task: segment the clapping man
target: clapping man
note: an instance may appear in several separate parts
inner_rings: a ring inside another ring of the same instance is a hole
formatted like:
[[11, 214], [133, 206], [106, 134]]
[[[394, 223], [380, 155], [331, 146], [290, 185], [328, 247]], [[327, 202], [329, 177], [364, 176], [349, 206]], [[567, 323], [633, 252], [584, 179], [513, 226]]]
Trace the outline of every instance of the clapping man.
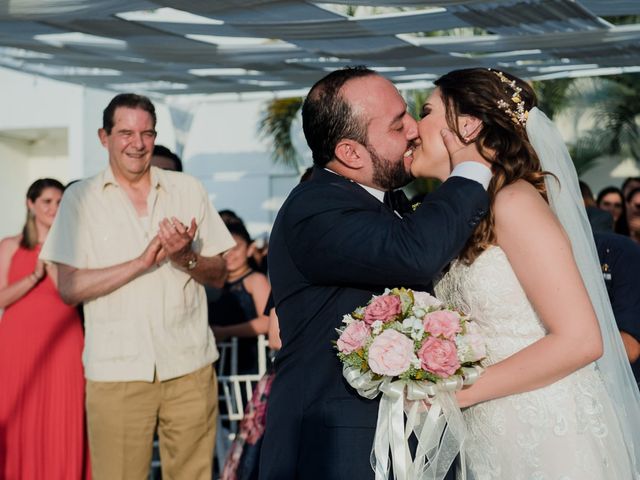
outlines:
[[154, 431], [158, 428], [163, 476], [171, 479], [211, 480], [217, 406], [217, 386], [212, 364], [219, 356], [207, 320], [207, 305], [203, 284], [222, 286], [226, 274], [224, 262], [220, 254], [234, 245], [234, 241], [211, 204], [204, 188], [196, 179], [181, 173], [164, 171], [150, 165], [156, 134], [156, 118], [154, 106], [148, 98], [133, 94], [119, 94], [104, 109], [103, 126], [98, 132], [101, 143], [108, 150], [109, 164], [104, 171], [69, 188], [40, 257], [57, 264], [60, 295], [69, 304], [84, 302], [86, 334], [83, 360], [87, 379], [87, 411], [93, 480], [123, 480], [148, 478]]

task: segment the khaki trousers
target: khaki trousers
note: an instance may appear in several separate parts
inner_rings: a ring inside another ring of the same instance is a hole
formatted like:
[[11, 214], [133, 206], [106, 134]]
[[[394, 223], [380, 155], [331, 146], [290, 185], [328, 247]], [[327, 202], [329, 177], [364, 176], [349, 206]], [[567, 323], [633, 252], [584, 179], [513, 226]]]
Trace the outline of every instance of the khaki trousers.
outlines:
[[211, 480], [218, 404], [217, 383], [214, 369], [209, 365], [185, 376], [161, 382], [156, 379], [153, 383], [136, 381], [126, 382], [101, 382], [87, 381], [87, 416], [93, 480], [148, 480], [152, 453], [153, 438], [156, 427], [158, 431], [163, 480]]

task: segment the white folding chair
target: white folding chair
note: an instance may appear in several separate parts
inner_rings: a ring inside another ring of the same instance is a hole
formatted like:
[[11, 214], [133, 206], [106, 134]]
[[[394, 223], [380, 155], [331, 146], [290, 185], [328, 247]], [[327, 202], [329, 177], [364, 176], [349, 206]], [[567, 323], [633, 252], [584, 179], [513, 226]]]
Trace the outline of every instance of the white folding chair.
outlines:
[[[222, 342], [218, 347], [220, 354], [218, 369], [219, 399], [219, 404], [224, 404], [226, 412], [218, 415], [218, 423], [216, 447], [216, 457], [220, 466], [224, 465], [228, 450], [238, 431], [239, 425], [243, 417], [247, 402], [251, 399], [255, 386], [265, 373], [267, 369], [267, 343], [265, 335], [259, 335], [257, 339], [258, 359], [258, 368], [255, 373], [237, 374], [238, 356], [238, 343], [237, 338], [231, 338], [229, 342]], [[228, 428], [223, 427], [223, 422], [228, 425]]]

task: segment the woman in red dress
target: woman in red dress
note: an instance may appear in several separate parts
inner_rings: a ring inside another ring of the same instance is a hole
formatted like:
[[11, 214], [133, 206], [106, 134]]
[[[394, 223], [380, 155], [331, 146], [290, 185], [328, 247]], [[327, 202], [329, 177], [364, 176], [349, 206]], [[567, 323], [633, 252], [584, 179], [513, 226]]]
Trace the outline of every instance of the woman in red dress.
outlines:
[[59, 181], [51, 179], [40, 179], [32, 184], [27, 193], [27, 219], [22, 234], [0, 240], [0, 309], [4, 309], [0, 322], [0, 478], [6, 480], [70, 480], [89, 478], [88, 451], [85, 432], [84, 395], [84, 379], [81, 358], [83, 343], [82, 325], [76, 309], [63, 303], [56, 288], [56, 276], [52, 266], [46, 266], [37, 257], [56, 214], [64, 188]]

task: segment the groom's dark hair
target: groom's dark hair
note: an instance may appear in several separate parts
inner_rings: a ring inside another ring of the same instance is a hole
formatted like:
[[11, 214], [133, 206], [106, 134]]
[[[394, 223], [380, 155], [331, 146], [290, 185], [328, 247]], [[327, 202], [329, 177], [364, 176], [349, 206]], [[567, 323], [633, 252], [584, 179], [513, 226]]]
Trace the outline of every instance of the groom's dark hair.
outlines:
[[302, 117], [303, 129], [307, 143], [312, 152], [313, 161], [315, 165], [323, 167], [334, 158], [334, 151], [337, 144], [341, 139], [350, 139], [365, 145], [367, 141], [367, 128], [366, 119], [362, 118], [353, 111], [349, 102], [345, 100], [341, 93], [342, 86], [349, 80], [378, 74], [374, 71], [363, 66], [353, 66], [334, 71], [317, 82], [310, 90], [302, 106]]

